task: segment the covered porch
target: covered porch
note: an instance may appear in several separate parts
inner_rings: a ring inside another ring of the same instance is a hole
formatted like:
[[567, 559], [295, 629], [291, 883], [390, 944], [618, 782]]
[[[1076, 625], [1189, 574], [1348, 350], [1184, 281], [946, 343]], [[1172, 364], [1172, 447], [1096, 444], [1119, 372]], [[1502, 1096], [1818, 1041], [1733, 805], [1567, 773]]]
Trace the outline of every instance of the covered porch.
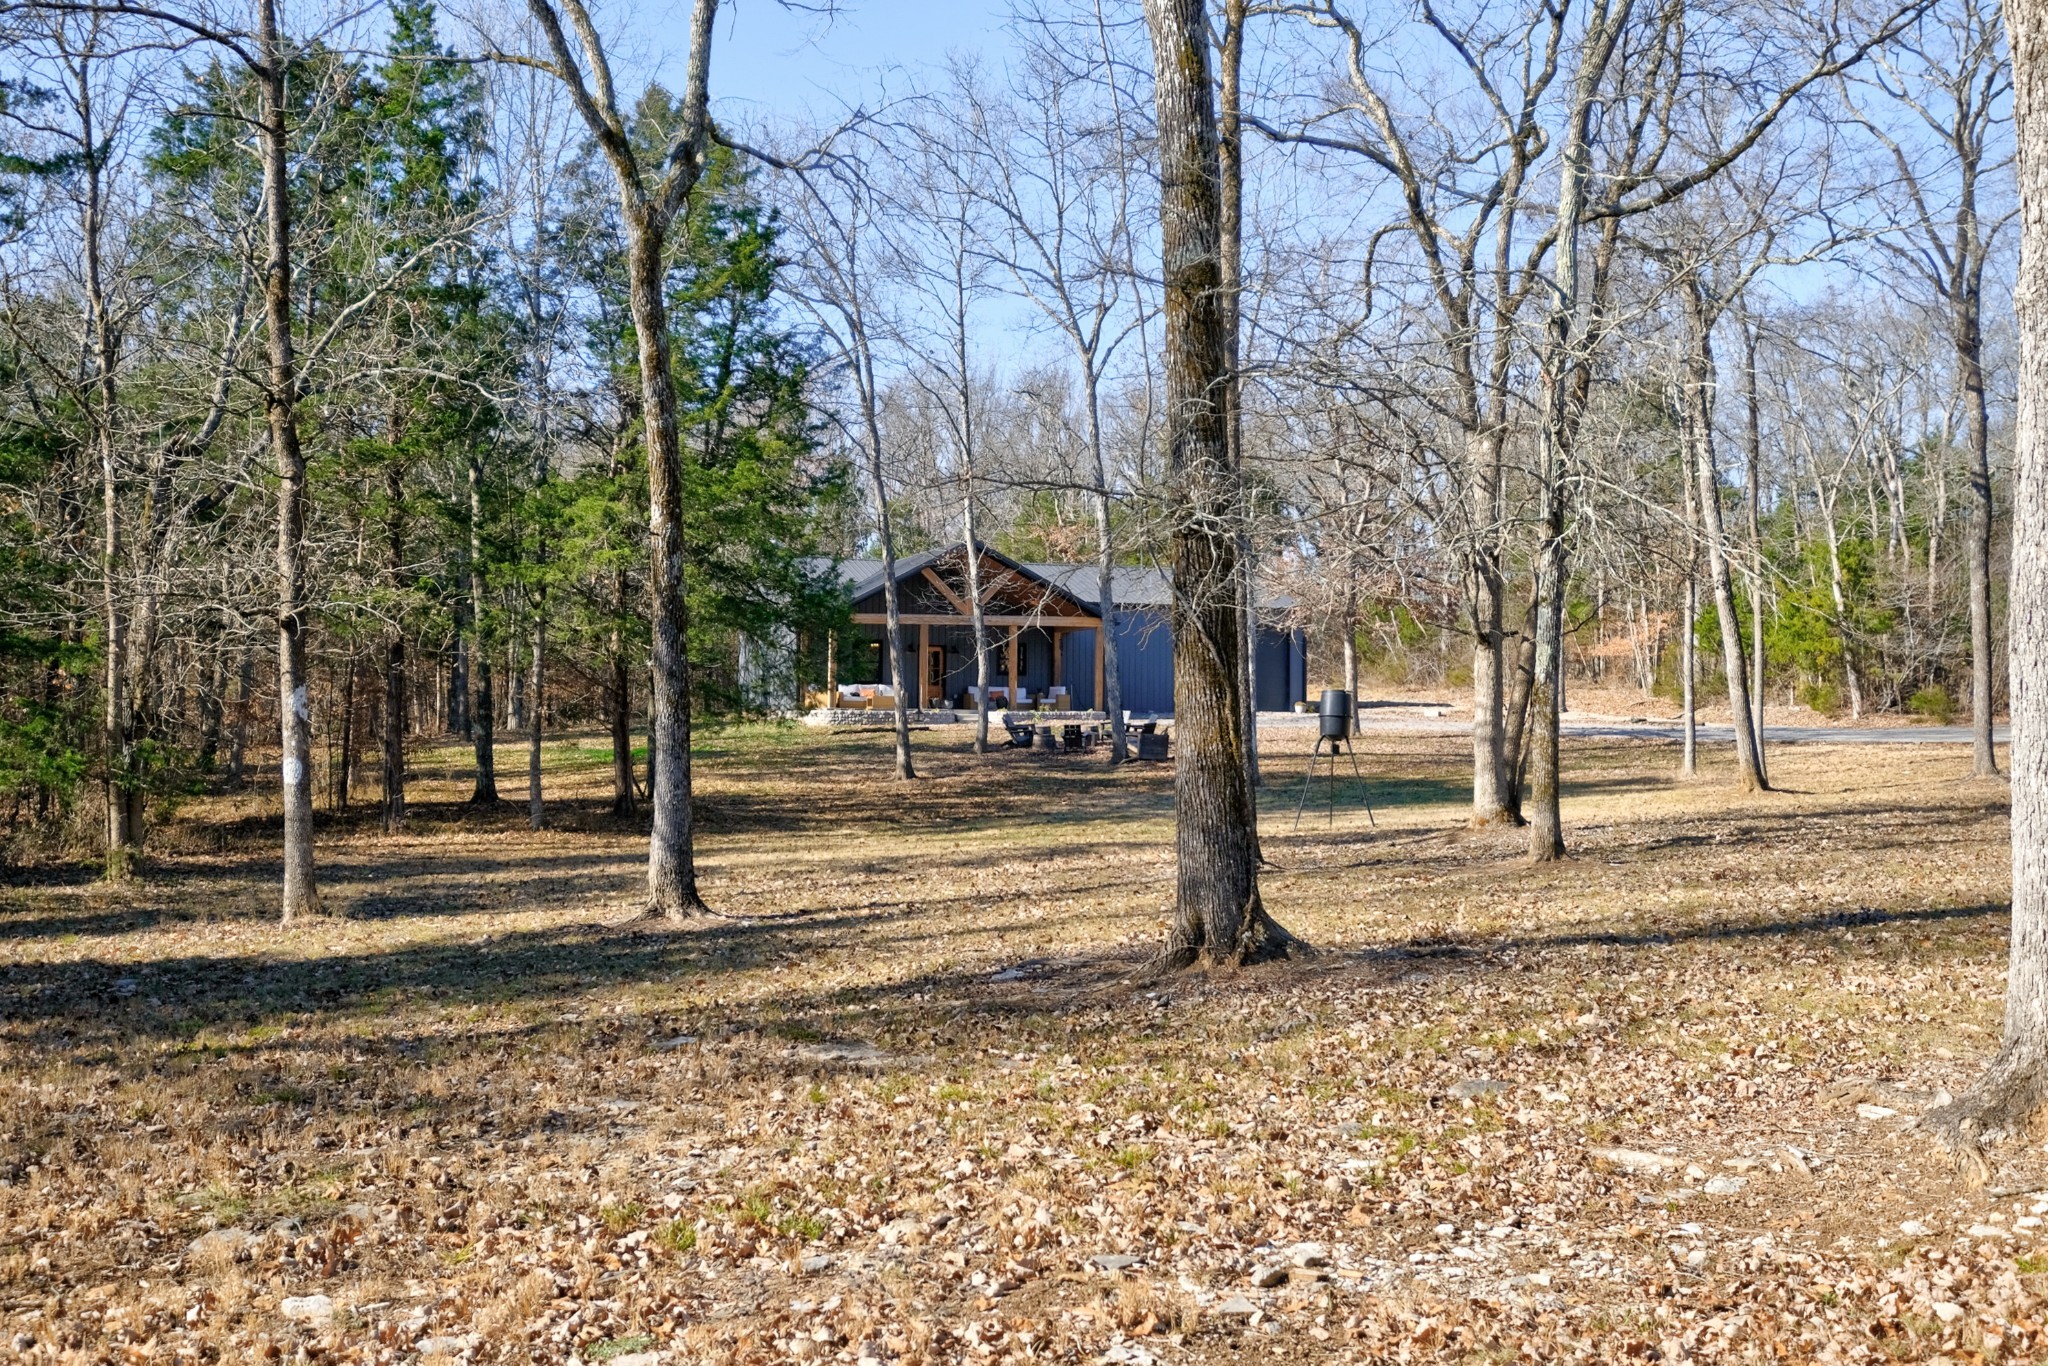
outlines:
[[[991, 704], [1000, 708], [1083, 712], [1095, 709], [1105, 694], [1102, 653], [1098, 646], [1100, 618], [1094, 608], [1008, 558], [980, 546], [976, 568], [990, 659]], [[973, 710], [977, 670], [966, 552], [957, 546], [897, 563], [900, 636], [912, 706], [918, 711]], [[879, 575], [854, 589], [854, 641], [835, 664], [831, 690], [838, 701], [888, 683], [886, 604]]]

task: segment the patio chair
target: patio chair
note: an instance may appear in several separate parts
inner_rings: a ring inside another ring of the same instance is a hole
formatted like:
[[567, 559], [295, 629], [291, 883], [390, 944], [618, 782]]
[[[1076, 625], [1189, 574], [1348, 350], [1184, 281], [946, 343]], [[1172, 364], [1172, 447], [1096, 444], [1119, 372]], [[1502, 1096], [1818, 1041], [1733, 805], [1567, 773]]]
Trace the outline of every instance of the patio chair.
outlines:
[[1164, 761], [1169, 758], [1168, 736], [1153, 729], [1149, 722], [1146, 727], [1140, 731], [1136, 739], [1136, 759], [1150, 761]]
[[1082, 752], [1087, 745], [1081, 726], [1077, 724], [1065, 724], [1062, 730], [1062, 751], [1070, 754]]
[[1033, 728], [1017, 721], [1006, 713], [1001, 719], [1008, 736], [1004, 746], [1029, 750], [1033, 742]]

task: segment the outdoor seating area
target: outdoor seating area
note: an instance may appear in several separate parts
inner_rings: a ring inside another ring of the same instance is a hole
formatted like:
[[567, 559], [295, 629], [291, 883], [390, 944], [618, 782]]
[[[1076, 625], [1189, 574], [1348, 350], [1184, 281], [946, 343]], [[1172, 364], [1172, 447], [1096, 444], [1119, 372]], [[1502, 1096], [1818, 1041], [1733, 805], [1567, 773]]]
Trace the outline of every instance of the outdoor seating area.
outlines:
[[[1003, 685], [993, 685], [988, 690], [990, 710], [1064, 712], [1073, 710], [1073, 700], [1069, 689], [1062, 685], [1044, 689], [1034, 694], [1029, 688], [1013, 688]], [[957, 709], [970, 712], [977, 710], [979, 689], [970, 684], [954, 702]]]
[[[998, 715], [1007, 735], [1006, 747], [1047, 754], [1081, 754], [1092, 753], [1109, 742], [1110, 730], [1105, 721], [1066, 721], [1055, 725], [1005, 711]], [[1164, 762], [1169, 756], [1168, 737], [1156, 717], [1135, 724], [1126, 714], [1126, 736], [1132, 758]]]
[[820, 690], [807, 699], [812, 707], [846, 711], [871, 710], [892, 710], [894, 705], [895, 689], [889, 684], [840, 684], [830, 691]]
[[[1061, 684], [1036, 691], [996, 684], [988, 689], [990, 710], [1064, 713], [1074, 711], [1074, 701], [1069, 688]], [[811, 707], [841, 710], [890, 710], [894, 707], [895, 689], [886, 683], [865, 684], [841, 683], [830, 692], [822, 689], [815, 691], [806, 699]], [[970, 686], [950, 702], [955, 709], [966, 712], [977, 711], [977, 688]], [[917, 709], [933, 710], [932, 704]], [[941, 709], [947, 704], [939, 701], [936, 706]]]

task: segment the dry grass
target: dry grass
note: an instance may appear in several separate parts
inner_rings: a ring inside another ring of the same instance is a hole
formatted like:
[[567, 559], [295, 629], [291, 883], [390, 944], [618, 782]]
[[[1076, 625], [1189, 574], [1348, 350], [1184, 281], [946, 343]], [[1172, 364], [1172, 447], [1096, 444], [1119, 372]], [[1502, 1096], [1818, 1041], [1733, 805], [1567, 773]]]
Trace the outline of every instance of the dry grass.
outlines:
[[[672, 1361], [1299, 1360], [1931, 1359], [2028, 1359], [2042, 1342], [2037, 1307], [2039, 1150], [2018, 1151], [1991, 1191], [1967, 1192], [1902, 1126], [1936, 1088], [1965, 1081], [1996, 1038], [2005, 932], [2005, 798], [1950, 748], [1781, 748], [1772, 761], [1783, 794], [1741, 799], [1720, 767], [1681, 785], [1664, 745], [1575, 744], [1567, 812], [1576, 858], [1532, 869], [1513, 834], [1467, 832], [1463, 744], [1432, 736], [1373, 742], [1373, 826], [1352, 803], [1291, 825], [1305, 731], [1268, 737], [1267, 904], [1324, 952], [1306, 966], [1155, 981], [1143, 971], [1171, 902], [1169, 774], [1009, 753], [977, 761], [952, 734], [920, 736], [921, 782], [890, 784], [883, 739], [760, 726], [711, 735], [700, 756], [705, 893], [732, 921], [676, 932], [608, 924], [635, 907], [645, 835], [606, 818], [602, 742], [549, 742], [553, 829], [528, 833], [522, 807], [471, 812], [457, 750], [421, 755], [412, 831], [387, 840], [361, 815], [326, 823], [320, 849], [331, 921], [274, 926], [274, 824], [261, 796], [195, 804], [163, 838], [146, 881], [118, 890], [57, 869], [0, 892], [0, 1352], [38, 1360], [622, 1360], [653, 1350]], [[1588, 1159], [1598, 1144], [1660, 1153], [1669, 1171], [1631, 1177]], [[1321, 1243], [1330, 1263], [1257, 1287], [1299, 1242]], [[286, 1318], [286, 1298], [328, 1296], [331, 1320]]]

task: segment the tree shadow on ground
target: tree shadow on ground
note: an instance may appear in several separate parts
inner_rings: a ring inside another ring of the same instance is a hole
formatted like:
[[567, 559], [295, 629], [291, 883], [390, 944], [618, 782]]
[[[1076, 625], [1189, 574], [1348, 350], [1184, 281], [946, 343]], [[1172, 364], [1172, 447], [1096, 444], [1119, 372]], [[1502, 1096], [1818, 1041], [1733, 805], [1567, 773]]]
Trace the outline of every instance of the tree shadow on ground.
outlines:
[[[401, 1016], [412, 1006], [529, 1007], [568, 1002], [599, 988], [753, 969], [853, 945], [878, 956], [932, 935], [891, 907], [830, 914], [639, 929], [583, 924], [300, 960], [259, 953], [184, 954], [140, 960], [91, 958], [0, 964], [0, 1026], [16, 1045], [46, 1050], [115, 1049], [141, 1042], [186, 1039], [205, 1029], [291, 1023], [319, 1028], [351, 1020]], [[758, 1001], [716, 1009], [723, 1031], [840, 1029], [848, 1022], [895, 1039], [945, 1033], [979, 1017], [1055, 1016], [1129, 999], [1133, 989], [1169, 998], [1200, 990], [1282, 988], [1301, 970], [1285, 967], [1218, 979], [1201, 974], [1151, 976], [1152, 946], [1123, 944], [1049, 960], [932, 970], [853, 985], [808, 985], [800, 976]], [[1896, 912], [1851, 907], [1804, 917], [1712, 920], [1663, 928], [1595, 928], [1450, 941], [1418, 940], [1322, 949], [1305, 970], [1322, 980], [1330, 972], [1358, 974], [1367, 984], [1492, 970], [1509, 961], [1586, 949], [1660, 950], [1681, 944], [1787, 940], [1862, 928], [1988, 923], [2010, 908], [1989, 903]], [[976, 933], [1037, 935], [1060, 943], [1058, 924], [1021, 919], [974, 926]]]

